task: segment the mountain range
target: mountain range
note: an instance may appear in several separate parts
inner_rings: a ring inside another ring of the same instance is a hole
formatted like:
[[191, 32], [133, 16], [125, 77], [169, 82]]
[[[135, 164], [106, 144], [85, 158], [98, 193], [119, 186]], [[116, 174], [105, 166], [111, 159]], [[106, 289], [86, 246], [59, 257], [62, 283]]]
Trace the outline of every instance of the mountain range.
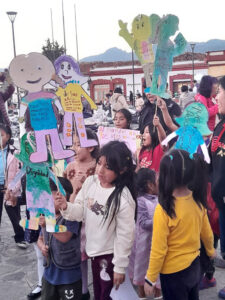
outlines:
[[[132, 56], [131, 52], [127, 52], [116, 47], [114, 47], [105, 51], [104, 53], [97, 55], [86, 57], [81, 60], [81, 62], [90, 62], [101, 61], [105, 62], [124, 61], [130, 61], [132, 60]], [[211, 39], [210, 41], [204, 42], [195, 43], [196, 45], [194, 49], [195, 54], [196, 53], [204, 53], [210, 51], [216, 51], [225, 50], [225, 40], [215, 39]], [[193, 42], [189, 42], [186, 49], [186, 52], [191, 52], [191, 46], [189, 45]], [[135, 54], [133, 59], [137, 60], [137, 58]]]

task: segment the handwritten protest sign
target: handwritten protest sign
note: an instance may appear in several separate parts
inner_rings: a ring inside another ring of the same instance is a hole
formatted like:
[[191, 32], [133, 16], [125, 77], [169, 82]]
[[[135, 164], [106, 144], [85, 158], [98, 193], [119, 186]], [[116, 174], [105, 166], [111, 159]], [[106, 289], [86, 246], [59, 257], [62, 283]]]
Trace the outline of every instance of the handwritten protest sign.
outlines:
[[136, 130], [125, 129], [121, 129], [113, 127], [106, 127], [100, 126], [98, 129], [98, 134], [99, 142], [101, 147], [107, 143], [111, 141], [117, 140], [120, 141], [125, 142], [132, 153], [135, 153], [140, 146], [141, 138], [140, 132]]

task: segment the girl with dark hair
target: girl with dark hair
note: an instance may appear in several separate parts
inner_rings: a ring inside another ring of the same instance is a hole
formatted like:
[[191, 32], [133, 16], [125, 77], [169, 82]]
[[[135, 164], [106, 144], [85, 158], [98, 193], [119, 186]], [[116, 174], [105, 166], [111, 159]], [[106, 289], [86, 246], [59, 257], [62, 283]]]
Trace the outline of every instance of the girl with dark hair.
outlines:
[[[138, 286], [138, 296], [142, 299], [146, 297], [144, 290], [145, 275], [147, 271], [148, 265], [151, 246], [152, 233], [153, 227], [153, 219], [155, 208], [158, 202], [158, 190], [156, 180], [156, 173], [152, 170], [144, 168], [138, 171], [136, 180], [136, 184], [138, 195], [137, 201], [138, 207], [137, 212], [138, 210], [136, 226], [135, 239], [131, 253], [128, 271], [129, 271], [129, 275], [132, 280], [134, 285]], [[155, 296], [159, 296], [162, 292], [158, 289]], [[157, 285], [157, 288], [161, 287]]]
[[144, 132], [142, 136], [142, 147], [139, 154], [138, 159], [138, 168], [148, 168], [158, 172], [159, 170], [160, 161], [164, 153], [161, 145], [159, 144], [166, 138], [166, 134], [159, 120], [159, 119], [160, 118], [155, 115], [153, 119], [153, 123], [146, 126], [144, 130]]
[[[99, 146], [83, 148], [80, 146], [80, 142], [78, 136], [74, 134], [73, 141], [73, 149], [75, 152], [75, 160], [69, 164], [64, 172], [64, 176], [72, 183], [73, 189], [73, 193], [71, 193], [70, 200], [73, 203], [84, 182], [86, 178], [94, 174], [95, 174], [96, 164], [96, 160], [99, 155]], [[81, 265], [82, 275], [82, 300], [86, 300], [90, 299], [90, 295], [88, 289], [88, 257], [85, 251], [86, 238], [85, 231], [85, 226], [83, 222], [81, 230], [81, 249], [82, 261]], [[88, 128], [86, 130], [88, 139], [92, 139], [98, 142], [98, 138], [95, 132]]]
[[125, 129], [130, 129], [130, 125], [132, 120], [132, 116], [129, 110], [128, 110], [124, 108], [116, 112], [114, 118], [114, 123], [116, 128]]
[[161, 159], [159, 179], [159, 203], [155, 209], [152, 243], [149, 266], [146, 277], [145, 289], [146, 295], [151, 295], [154, 291], [157, 278], [160, 272], [161, 286], [164, 300], [176, 300], [185, 299], [198, 300], [199, 283], [201, 274], [199, 257], [200, 251], [200, 236], [206, 250], [207, 255], [211, 257], [215, 256], [215, 250], [213, 246], [213, 235], [208, 219], [206, 206], [207, 184], [207, 175], [205, 162], [199, 155], [195, 154], [193, 159], [191, 159], [188, 152], [181, 150], [173, 150]]
[[19, 169], [19, 163], [13, 154], [15, 149], [10, 146], [13, 142], [11, 139], [11, 135], [12, 135], [10, 127], [4, 124], [0, 124], [0, 131], [1, 137], [0, 145], [1, 143], [0, 158], [0, 222], [1, 224], [1, 219], [3, 207], [4, 202], [5, 209], [12, 224], [15, 234], [14, 239], [18, 247], [23, 248], [28, 248], [24, 240], [24, 232], [23, 228], [19, 224], [20, 218], [20, 207], [17, 202], [17, 198], [20, 194], [20, 188], [16, 187], [14, 191], [7, 190], [7, 188], [10, 183], [16, 175]]
[[218, 82], [216, 78], [208, 75], [202, 77], [199, 88], [199, 93], [195, 96], [195, 100], [205, 105], [207, 109], [209, 114], [209, 118], [208, 125], [210, 130], [213, 131], [215, 126], [216, 119], [216, 115], [218, 112], [218, 105], [213, 102], [213, 98], [216, 96], [218, 87]]
[[128, 265], [132, 245], [135, 226], [136, 194], [135, 190], [134, 177], [135, 176], [132, 155], [125, 143], [117, 141], [111, 141], [102, 148], [97, 162], [96, 175], [87, 178], [78, 194], [74, 203], [67, 203], [63, 198], [61, 204], [62, 214], [65, 219], [81, 221], [84, 220], [85, 224], [85, 231], [87, 239], [86, 246], [87, 255], [91, 257], [93, 278], [94, 293], [95, 299], [102, 300], [110, 300], [110, 294], [113, 284], [118, 289], [120, 284], [124, 282], [125, 276], [125, 269]]
[[[219, 91], [217, 97], [218, 109], [221, 119], [215, 128], [213, 134], [210, 147], [211, 157], [211, 169], [212, 191], [212, 196], [218, 208], [219, 212], [219, 217], [220, 239], [220, 245], [221, 253], [224, 260], [225, 258], [225, 200], [224, 202], [225, 196], [224, 173], [225, 163], [225, 155], [224, 157], [225, 149], [225, 75], [220, 79], [219, 86]], [[225, 288], [219, 292], [219, 297], [225, 300]]]

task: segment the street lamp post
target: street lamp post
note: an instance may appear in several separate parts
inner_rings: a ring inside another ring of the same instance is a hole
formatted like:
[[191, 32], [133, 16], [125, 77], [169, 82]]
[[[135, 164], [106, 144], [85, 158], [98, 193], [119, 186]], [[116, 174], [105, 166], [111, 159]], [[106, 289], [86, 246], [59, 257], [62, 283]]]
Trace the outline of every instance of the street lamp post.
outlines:
[[[18, 12], [13, 11], [10, 11], [6, 12], [12, 25], [12, 31], [13, 45], [14, 57], [16, 57], [16, 49], [15, 40], [14, 27], [14, 23], [17, 13]], [[20, 105], [19, 90], [17, 86], [17, 93], [18, 107], [19, 109]]]
[[196, 43], [190, 43], [191, 48], [192, 52], [192, 85], [194, 85], [194, 49], [196, 45]]
[[12, 26], [12, 33], [13, 41], [14, 57], [16, 56], [15, 38], [14, 29], [14, 23], [17, 13], [17, 12], [12, 11], [8, 11], [7, 14], [11, 22]]
[[132, 48], [132, 74], [133, 88], [133, 101], [132, 105], [136, 106], [135, 105], [135, 85], [134, 70], [134, 52]]
[[66, 40], [65, 25], [64, 10], [64, 4], [63, 0], [62, 1], [62, 15], [63, 25], [63, 29], [64, 43], [64, 50], [66, 55], [66, 49], [67, 51], [66, 46]]

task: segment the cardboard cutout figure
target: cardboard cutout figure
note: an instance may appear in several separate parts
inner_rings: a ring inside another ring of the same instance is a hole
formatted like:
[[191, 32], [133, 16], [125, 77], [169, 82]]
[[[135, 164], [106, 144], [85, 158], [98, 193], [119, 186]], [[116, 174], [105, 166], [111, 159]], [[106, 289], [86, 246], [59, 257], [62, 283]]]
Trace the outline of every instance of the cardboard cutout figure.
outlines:
[[170, 140], [177, 136], [178, 136], [177, 141], [174, 147], [176, 149], [181, 149], [186, 151], [190, 153], [190, 157], [192, 158], [194, 153], [196, 153], [199, 146], [200, 146], [204, 156], [205, 161], [210, 164], [210, 159], [206, 145], [204, 141], [203, 136], [208, 136], [212, 133], [209, 129], [207, 124], [208, 120], [208, 112], [206, 108], [203, 104], [195, 102], [191, 104], [186, 107], [181, 117], [177, 118], [176, 117], [176, 121], [181, 127], [174, 132], [167, 136], [165, 140], [161, 144], [167, 146]]
[[142, 65], [145, 76], [146, 84], [148, 87], [151, 86], [151, 75], [153, 71], [154, 56], [152, 46], [154, 42], [156, 31], [157, 24], [161, 18], [157, 15], [153, 13], [150, 17], [142, 14], [134, 18], [132, 25], [132, 31], [130, 34], [127, 28], [127, 23], [123, 23], [120, 19], [119, 24], [120, 28], [119, 35], [123, 37], [129, 45], [134, 51]]
[[47, 153], [46, 136], [50, 135], [53, 154], [55, 159], [62, 159], [70, 157], [74, 155], [73, 150], [64, 150], [61, 143], [58, 133], [56, 116], [55, 116], [52, 104], [55, 103], [59, 110], [62, 110], [60, 103], [54, 94], [42, 91], [43, 85], [50, 81], [55, 72], [54, 67], [48, 58], [41, 54], [32, 52], [27, 55], [20, 55], [15, 57], [10, 64], [9, 71], [12, 79], [17, 86], [27, 91], [29, 93], [21, 100], [20, 117], [20, 122], [24, 117], [25, 112], [29, 107], [31, 126], [34, 130], [36, 142], [36, 152], [31, 154], [30, 160], [35, 163], [43, 162], [47, 160]]
[[56, 59], [54, 63], [55, 70], [57, 75], [61, 78], [65, 85], [67, 85], [69, 83], [77, 83], [81, 85], [82, 85], [87, 82], [88, 78], [83, 75], [80, 70], [79, 65], [72, 56], [66, 55], [62, 55]]
[[79, 66], [71, 56], [62, 55], [56, 60], [55, 65], [56, 72], [59, 77], [63, 80], [65, 84], [65, 88], [58, 87], [56, 94], [61, 100], [61, 104], [63, 108], [64, 112], [63, 139], [64, 145], [68, 146], [72, 146], [73, 126], [73, 118], [74, 116], [77, 131], [79, 138], [81, 147], [89, 147], [96, 146], [97, 142], [91, 139], [87, 139], [87, 136], [83, 116], [83, 107], [81, 97], [83, 96], [89, 103], [92, 109], [97, 109], [96, 105], [90, 97], [85, 91], [80, 84], [83, 79], [82, 75], [80, 72]]
[[[26, 174], [26, 197], [27, 209], [31, 215], [29, 220], [22, 219], [20, 223], [21, 227], [37, 230], [39, 226], [39, 218], [41, 214], [45, 214], [46, 228], [47, 232], [62, 232], [66, 231], [66, 227], [62, 225], [56, 225], [55, 212], [54, 202], [50, 188], [49, 177], [55, 182], [55, 177], [50, 168], [52, 164], [51, 159], [49, 154], [48, 157], [48, 161], [44, 163], [32, 163], [29, 158], [31, 154], [35, 151], [35, 144], [34, 137], [29, 133], [22, 136], [20, 148], [21, 149], [19, 154], [15, 154], [16, 158], [22, 162], [23, 166], [20, 172], [16, 176], [12, 182], [9, 187], [11, 189], [21, 180], [22, 176]], [[58, 180], [59, 189], [61, 193], [65, 196], [65, 191]]]
[[160, 97], [167, 98], [171, 97], [166, 93], [166, 88], [168, 72], [172, 69], [173, 57], [179, 55], [183, 53], [186, 47], [187, 43], [185, 39], [181, 33], [178, 34], [174, 40], [175, 44], [169, 38], [174, 35], [178, 29], [179, 21], [178, 17], [174, 15], [169, 14], [169, 15], [164, 16], [158, 24], [157, 33], [157, 44], [158, 42], [157, 48], [154, 66], [153, 79], [152, 78], [151, 94], [159, 95]]

